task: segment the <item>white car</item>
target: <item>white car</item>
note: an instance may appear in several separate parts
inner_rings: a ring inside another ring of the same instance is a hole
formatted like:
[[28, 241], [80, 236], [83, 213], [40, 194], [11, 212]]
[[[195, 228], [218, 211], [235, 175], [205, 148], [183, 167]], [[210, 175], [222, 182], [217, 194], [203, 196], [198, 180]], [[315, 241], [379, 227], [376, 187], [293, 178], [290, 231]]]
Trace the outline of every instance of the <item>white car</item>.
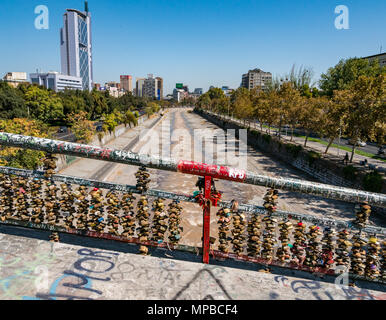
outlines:
[[[366, 142], [362, 141], [358, 139], [356, 144], [361, 147], [363, 147], [367, 145]], [[354, 143], [353, 139], [350, 139], [348, 142], [348, 144], [353, 145]]]

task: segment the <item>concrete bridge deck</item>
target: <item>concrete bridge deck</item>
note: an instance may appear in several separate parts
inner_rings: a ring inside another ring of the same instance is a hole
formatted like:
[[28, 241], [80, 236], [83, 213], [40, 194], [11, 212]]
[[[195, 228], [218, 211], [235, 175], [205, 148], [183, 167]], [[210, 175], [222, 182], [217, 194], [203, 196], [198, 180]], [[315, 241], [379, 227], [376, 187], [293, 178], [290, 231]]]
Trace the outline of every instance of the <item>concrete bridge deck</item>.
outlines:
[[49, 232], [2, 225], [0, 229], [0, 299], [25, 299], [88, 299], [107, 300], [111, 299], [144, 300], [152, 299], [159, 300], [185, 299], [200, 300], [206, 299], [273, 300], [291, 299], [318, 300], [355, 300], [386, 299], [386, 286], [372, 283], [357, 283], [355, 287], [335, 285], [332, 279], [321, 279], [316, 276], [293, 270], [271, 269], [271, 273], [258, 272], [265, 267], [250, 263], [231, 261], [211, 261], [211, 265], [201, 264], [201, 257], [190, 253], [172, 251], [156, 248], [150, 250], [152, 256], [142, 256], [137, 254], [137, 246], [105, 240], [88, 238], [61, 233], [61, 243], [54, 243], [47, 241]]

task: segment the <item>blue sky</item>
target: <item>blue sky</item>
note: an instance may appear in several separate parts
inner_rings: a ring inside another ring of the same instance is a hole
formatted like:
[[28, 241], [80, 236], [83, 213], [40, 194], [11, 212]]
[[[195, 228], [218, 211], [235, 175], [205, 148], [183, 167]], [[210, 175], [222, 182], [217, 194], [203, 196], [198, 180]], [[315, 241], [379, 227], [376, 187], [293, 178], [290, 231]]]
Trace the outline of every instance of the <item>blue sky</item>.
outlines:
[[[170, 93], [177, 82], [184, 82], [192, 91], [196, 86], [207, 90], [210, 85], [219, 86], [225, 85], [235, 88], [239, 86], [242, 74], [255, 67], [280, 75], [289, 72], [293, 64], [312, 67], [315, 73], [315, 79], [342, 58], [379, 54], [381, 44], [386, 52], [386, 0], [341, 0], [337, 1], [323, 0], [267, 0], [263, 1], [255, 0], [116, 0], [89, 0], [89, 7], [92, 14], [94, 71], [94, 82], [119, 81], [119, 74], [129, 74], [135, 77], [142, 77], [150, 73], [164, 78], [166, 93]], [[44, 71], [60, 71], [59, 31], [62, 26], [62, 16], [66, 8], [84, 9], [84, 0], [0, 0], [0, 41], [0, 75], [10, 71], [34, 72], [38, 68]], [[37, 30], [34, 26], [35, 15], [34, 10], [37, 5], [46, 5], [49, 10], [49, 30]], [[337, 5], [346, 5], [349, 10], [349, 30], [339, 30], [334, 27], [336, 15], [334, 11]]]

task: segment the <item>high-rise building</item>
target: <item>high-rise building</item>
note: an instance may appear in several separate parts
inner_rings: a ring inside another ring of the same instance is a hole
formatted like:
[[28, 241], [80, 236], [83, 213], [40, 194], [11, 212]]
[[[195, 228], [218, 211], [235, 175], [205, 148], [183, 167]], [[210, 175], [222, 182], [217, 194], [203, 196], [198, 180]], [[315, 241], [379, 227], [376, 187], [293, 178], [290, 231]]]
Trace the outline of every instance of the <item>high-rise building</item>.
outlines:
[[242, 79], [241, 86], [250, 90], [256, 87], [261, 87], [262, 91], [263, 90], [267, 89], [267, 85], [272, 81], [272, 74], [269, 72], [265, 72], [260, 69], [252, 69], [254, 70], [249, 70], [248, 73], [242, 75]]
[[145, 97], [152, 98], [156, 98], [157, 94], [157, 82], [153, 75], [154, 74], [148, 74], [148, 77], [144, 80], [143, 89], [143, 96]]
[[136, 78], [136, 96], [139, 97], [143, 97], [143, 87], [145, 79], [146, 78]]
[[121, 75], [120, 78], [120, 83], [121, 89], [126, 90], [124, 91], [132, 92], [132, 76], [128, 75]]
[[34, 73], [30, 74], [32, 84], [37, 84], [43, 86], [48, 89], [51, 89], [57, 92], [62, 91], [66, 89], [78, 90], [82, 90], [82, 78], [65, 75], [61, 74], [57, 72], [49, 72], [47, 73]]
[[156, 77], [157, 85], [157, 100], [162, 100], [163, 98], [163, 78], [159, 77]]
[[154, 99], [161, 100], [163, 97], [163, 79], [160, 77], [154, 77], [153, 74], [148, 74], [148, 78], [144, 79], [142, 91], [143, 97], [146, 97]]
[[83, 88], [85, 90], [91, 90], [93, 81], [92, 55], [91, 34], [91, 15], [88, 9], [88, 4], [86, 0], [85, 5], [85, 11], [83, 12], [73, 9], [67, 9], [63, 17], [64, 24], [60, 31], [61, 55], [61, 66], [63, 74], [82, 78]]

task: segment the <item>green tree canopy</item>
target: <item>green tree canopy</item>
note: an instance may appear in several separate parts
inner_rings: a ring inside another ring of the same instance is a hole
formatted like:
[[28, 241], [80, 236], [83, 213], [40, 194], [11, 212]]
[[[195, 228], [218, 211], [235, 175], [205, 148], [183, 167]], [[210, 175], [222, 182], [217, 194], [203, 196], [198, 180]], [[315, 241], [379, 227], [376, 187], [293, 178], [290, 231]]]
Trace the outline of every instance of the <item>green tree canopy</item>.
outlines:
[[319, 82], [320, 87], [323, 91], [323, 92], [329, 96], [333, 95], [334, 90], [343, 90], [347, 89], [351, 84], [361, 76], [376, 77], [382, 74], [386, 74], [386, 67], [380, 67], [379, 62], [375, 60], [370, 63], [367, 59], [355, 58], [351, 58], [349, 59], [344, 59], [340, 60], [336, 66], [329, 68], [327, 72], [321, 75], [321, 79]]
[[64, 117], [63, 110], [63, 105], [61, 99], [53, 92], [49, 90], [42, 89], [36, 86], [30, 86], [27, 90], [25, 94], [25, 100], [30, 113], [34, 118], [45, 122], [49, 122], [62, 119]]

